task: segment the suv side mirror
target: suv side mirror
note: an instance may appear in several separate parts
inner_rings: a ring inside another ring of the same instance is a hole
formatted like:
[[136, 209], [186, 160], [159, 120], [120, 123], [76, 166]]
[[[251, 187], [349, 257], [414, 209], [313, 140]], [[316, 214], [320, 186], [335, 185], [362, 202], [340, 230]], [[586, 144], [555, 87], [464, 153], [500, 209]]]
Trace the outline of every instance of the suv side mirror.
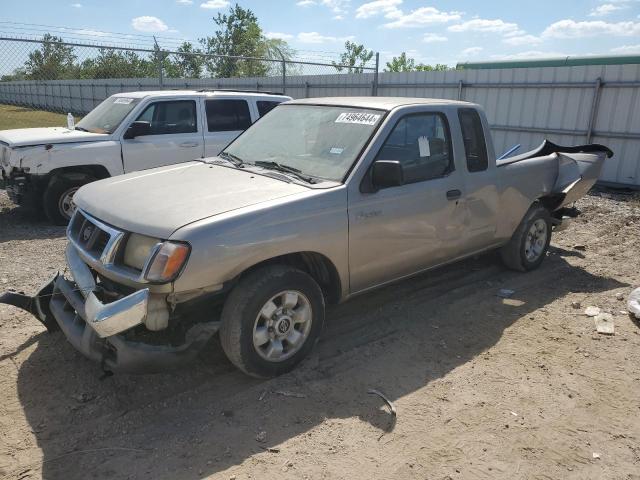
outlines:
[[146, 121], [135, 121], [130, 124], [124, 135], [124, 139], [132, 139], [140, 136], [151, 135], [151, 126], [150, 122]]
[[396, 160], [378, 160], [373, 163], [371, 179], [372, 178], [373, 187], [377, 189], [400, 186], [404, 184], [404, 179], [403, 168], [400, 162]]

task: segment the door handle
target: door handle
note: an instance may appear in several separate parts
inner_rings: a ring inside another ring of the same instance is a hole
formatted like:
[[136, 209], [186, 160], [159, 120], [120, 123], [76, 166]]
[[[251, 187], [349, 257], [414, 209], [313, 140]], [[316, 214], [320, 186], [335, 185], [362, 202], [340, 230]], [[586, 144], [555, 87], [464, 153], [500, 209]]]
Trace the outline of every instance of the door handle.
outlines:
[[199, 144], [196, 142], [183, 142], [185, 143], [181, 143], [179, 146], [183, 148], [188, 148], [197, 147]]
[[450, 200], [457, 200], [461, 197], [462, 193], [460, 190], [456, 189], [452, 190], [450, 190], [446, 192], [447, 199]]

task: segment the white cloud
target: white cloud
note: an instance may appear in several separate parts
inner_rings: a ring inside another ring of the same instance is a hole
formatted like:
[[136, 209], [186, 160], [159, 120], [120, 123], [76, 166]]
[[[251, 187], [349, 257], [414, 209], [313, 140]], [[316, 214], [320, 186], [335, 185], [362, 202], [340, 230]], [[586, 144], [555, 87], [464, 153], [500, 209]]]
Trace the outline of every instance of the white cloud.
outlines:
[[75, 8], [82, 8], [83, 5], [80, 3], [73, 3], [69, 5], [72, 7]]
[[191, 5], [193, 4], [193, 0], [176, 0], [176, 3], [180, 5]]
[[301, 6], [303, 7], [307, 6], [316, 5], [316, 2], [313, 0], [301, 0], [296, 3], [297, 6]]
[[547, 27], [542, 34], [543, 37], [563, 39], [593, 37], [602, 35], [621, 36], [636, 36], [640, 35], [640, 23], [631, 21], [611, 23], [600, 20], [594, 21], [577, 21], [569, 19], [565, 19], [556, 22]]
[[423, 37], [423, 42], [428, 43], [432, 43], [445, 42], [448, 40], [447, 37], [440, 35], [432, 33], [425, 33]]
[[605, 16], [610, 14], [614, 12], [625, 8], [625, 5], [609, 3], [606, 3], [593, 8], [589, 14], [589, 16], [596, 17]]
[[640, 44], [636, 44], [638, 45], [626, 45], [618, 47], [612, 49], [611, 52], [617, 54], [629, 54], [633, 53], [637, 54], [640, 53]]
[[300, 32], [296, 37], [299, 42], [304, 43], [320, 44], [325, 43], [345, 42], [356, 38], [352, 36], [342, 37], [326, 36], [322, 35], [317, 32]]
[[449, 26], [448, 30], [452, 32], [469, 32], [492, 33], [496, 33], [504, 35], [515, 35], [525, 33], [521, 31], [516, 23], [512, 23], [506, 22], [500, 19], [486, 19], [476, 18], [463, 23]]
[[479, 54], [483, 49], [482, 47], [471, 47], [465, 49], [461, 51], [461, 56], [466, 57], [467, 57]]
[[169, 28], [162, 20], [156, 17], [152, 16], [141, 16], [132, 19], [131, 24], [134, 29], [139, 31], [148, 32], [158, 32], [167, 31]]
[[209, 0], [205, 2], [200, 4], [200, 7], [206, 9], [221, 9], [226, 7], [230, 5], [230, 2], [226, 0]]
[[402, 16], [402, 12], [398, 7], [402, 2], [404, 0], [375, 0], [361, 5], [361, 6], [356, 9], [356, 18], [364, 19], [380, 15], [384, 15], [385, 18], [394, 19]]
[[441, 11], [433, 7], [422, 7], [397, 17], [396, 16], [394, 21], [384, 24], [384, 27], [389, 28], [402, 28], [421, 27], [427, 25], [447, 23], [448, 22], [458, 20], [461, 18], [461, 13], [454, 11], [449, 12]]
[[296, 5], [301, 7], [318, 6], [323, 6], [329, 8], [334, 15], [332, 18], [335, 20], [343, 20], [348, 12], [348, 8], [351, 0], [300, 0], [296, 2]]
[[538, 45], [543, 42], [541, 38], [533, 35], [527, 34], [519, 35], [507, 37], [503, 39], [504, 43], [515, 46], [532, 45]]
[[291, 34], [284, 33], [278, 32], [267, 32], [266, 34], [265, 32], [265, 37], [271, 39], [275, 39], [288, 40], [293, 38], [294, 36]]

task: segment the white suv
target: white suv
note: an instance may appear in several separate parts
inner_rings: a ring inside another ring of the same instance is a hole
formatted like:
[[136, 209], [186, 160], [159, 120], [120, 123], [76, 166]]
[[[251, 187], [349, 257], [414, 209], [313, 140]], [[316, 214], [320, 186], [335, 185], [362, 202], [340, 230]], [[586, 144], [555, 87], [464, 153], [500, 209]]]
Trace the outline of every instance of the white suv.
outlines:
[[292, 98], [274, 93], [219, 90], [212, 91], [170, 90], [123, 93], [111, 96], [86, 115], [73, 129], [60, 127], [19, 129], [0, 131], [0, 169], [6, 190], [14, 202], [42, 209], [51, 221], [58, 224], [66, 224], [74, 210], [73, 196], [79, 187], [92, 181], [125, 173], [217, 155], [226, 146], [254, 122], [280, 103]]

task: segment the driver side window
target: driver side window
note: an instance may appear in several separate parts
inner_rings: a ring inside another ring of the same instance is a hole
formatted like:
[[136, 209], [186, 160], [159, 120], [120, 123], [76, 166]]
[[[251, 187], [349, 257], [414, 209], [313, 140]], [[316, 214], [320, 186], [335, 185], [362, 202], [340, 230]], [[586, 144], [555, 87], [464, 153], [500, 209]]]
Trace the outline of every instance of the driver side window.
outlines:
[[197, 132], [197, 122], [196, 105], [195, 101], [187, 100], [176, 101], [156, 102], [149, 105], [136, 120], [149, 122], [151, 126], [151, 135], [177, 134], [184, 133], [193, 133]]
[[410, 114], [400, 119], [395, 126], [377, 155], [376, 160], [395, 160], [400, 162], [403, 168], [405, 184], [418, 182], [445, 176], [453, 170], [453, 162], [449, 129], [444, 115], [440, 113], [425, 113], [423, 114]]

